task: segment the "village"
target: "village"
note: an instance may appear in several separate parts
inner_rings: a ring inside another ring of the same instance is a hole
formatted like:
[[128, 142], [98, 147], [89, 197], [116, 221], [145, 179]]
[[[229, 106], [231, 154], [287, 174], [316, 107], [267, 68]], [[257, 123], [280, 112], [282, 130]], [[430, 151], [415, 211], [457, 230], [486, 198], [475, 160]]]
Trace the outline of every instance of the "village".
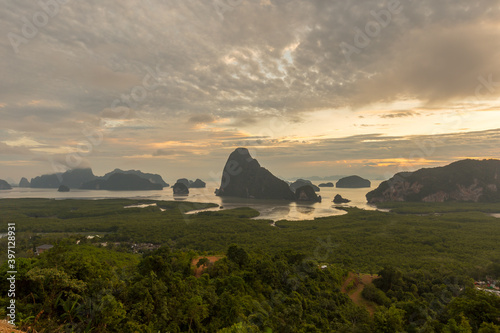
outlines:
[[487, 278], [486, 281], [476, 281], [474, 282], [476, 289], [491, 293], [499, 297], [500, 297], [500, 281], [496, 281], [492, 279]]

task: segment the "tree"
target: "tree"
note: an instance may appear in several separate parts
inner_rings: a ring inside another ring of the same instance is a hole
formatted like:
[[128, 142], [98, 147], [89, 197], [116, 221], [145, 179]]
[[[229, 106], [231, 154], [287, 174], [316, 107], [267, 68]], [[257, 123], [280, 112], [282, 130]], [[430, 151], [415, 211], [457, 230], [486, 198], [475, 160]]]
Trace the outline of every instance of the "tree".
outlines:
[[200, 259], [199, 260], [196, 265], [199, 269], [200, 266], [207, 265], [211, 262], [210, 261], [208, 258], [205, 257]]
[[376, 311], [374, 315], [375, 328], [375, 332], [380, 333], [392, 333], [399, 332], [403, 331], [403, 322], [405, 313], [402, 309], [398, 309], [393, 305], [389, 308], [383, 307]]
[[231, 245], [228, 249], [227, 254], [228, 259], [236, 263], [237, 264], [241, 267], [247, 264], [249, 260], [249, 257], [245, 250], [235, 245]]
[[483, 322], [480, 327], [478, 331], [478, 333], [500, 333], [500, 327], [492, 323], [485, 323]]
[[443, 327], [443, 333], [472, 333], [472, 329], [466, 317], [462, 314], [461, 313], [460, 318], [458, 324], [455, 319], [450, 319], [447, 324], [447, 325]]

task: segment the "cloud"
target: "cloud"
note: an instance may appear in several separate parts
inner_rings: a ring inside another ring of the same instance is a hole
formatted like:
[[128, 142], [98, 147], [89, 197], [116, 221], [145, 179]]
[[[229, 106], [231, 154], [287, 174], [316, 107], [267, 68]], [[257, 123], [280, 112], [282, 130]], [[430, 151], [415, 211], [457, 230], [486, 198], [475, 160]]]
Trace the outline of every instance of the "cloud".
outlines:
[[[328, 141], [305, 139], [301, 129], [315, 135], [346, 136], [336, 132], [340, 129], [390, 132], [396, 122], [474, 102], [482, 105], [481, 110], [498, 110], [493, 103], [500, 95], [500, 8], [495, 0], [441, 0], [401, 1], [401, 12], [392, 14], [387, 25], [371, 36], [365, 47], [356, 46], [357, 34], [378, 23], [373, 14], [386, 10], [390, 1], [355, 1], [291, 0], [243, 1], [221, 15], [210, 1], [184, 0], [147, 1], [142, 7], [131, 0], [90, 1], [69, 1], [60, 5], [59, 12], [29, 38], [23, 36], [23, 16], [29, 19], [42, 10], [38, 2], [9, 1], [4, 4], [0, 16], [0, 31], [24, 37], [16, 53], [9, 38], [0, 39], [0, 139], [4, 141], [27, 136], [53, 150], [85, 139], [85, 129], [99, 127], [103, 117], [113, 130], [106, 131], [101, 145], [95, 147], [88, 159], [112, 163], [103, 157], [140, 156], [147, 149], [163, 157], [165, 147], [150, 148], [149, 143], [171, 140], [181, 142], [202, 141], [211, 143], [203, 152], [219, 156], [233, 144], [246, 142], [267, 147], [307, 147], [312, 153]], [[341, 120], [381, 102], [397, 104], [409, 100], [418, 101], [418, 110], [401, 106], [387, 107], [377, 121], [386, 123], [373, 126], [372, 119], [365, 115], [364, 126], [345, 125]], [[318, 130], [311, 120], [318, 111], [331, 111], [331, 118], [324, 117], [325, 130]], [[402, 145], [403, 139], [388, 138], [385, 147], [375, 147], [381, 154]], [[347, 59], [341, 48], [342, 43], [353, 45], [359, 50]], [[342, 147], [352, 158], [371, 152], [351, 147]], [[496, 112], [491, 112], [489, 121], [485, 117], [482, 129], [494, 128]], [[272, 119], [284, 119], [287, 125], [277, 131], [269, 124]], [[250, 137], [265, 137], [255, 144]], [[9, 138], [9, 130], [16, 132], [16, 138]], [[465, 153], [464, 148], [457, 145], [452, 148]], [[478, 142], [475, 151], [482, 149]], [[364, 142], [360, 146], [376, 143]]]
[[167, 149], [158, 149], [151, 155], [154, 156], [173, 156], [180, 155], [184, 156], [192, 154], [191, 153], [191, 152], [187, 150], [183, 150]]
[[194, 124], [201, 124], [212, 123], [215, 121], [215, 117], [213, 115], [209, 114], [199, 114], [201, 115], [197, 115], [191, 116], [188, 120], [188, 122]]
[[9, 145], [5, 143], [1, 142], [0, 143], [0, 154], [3, 155], [23, 155], [30, 154], [30, 153], [29, 149], [22, 145]]
[[392, 112], [381, 115], [380, 114], [380, 118], [396, 118], [411, 117], [417, 115], [421, 114], [420, 113], [413, 111], [394, 111]]
[[106, 108], [101, 111], [100, 115], [102, 118], [115, 119], [131, 119], [135, 118], [136, 114], [135, 111], [130, 109], [130, 108], [123, 106], [118, 106], [114, 108]]

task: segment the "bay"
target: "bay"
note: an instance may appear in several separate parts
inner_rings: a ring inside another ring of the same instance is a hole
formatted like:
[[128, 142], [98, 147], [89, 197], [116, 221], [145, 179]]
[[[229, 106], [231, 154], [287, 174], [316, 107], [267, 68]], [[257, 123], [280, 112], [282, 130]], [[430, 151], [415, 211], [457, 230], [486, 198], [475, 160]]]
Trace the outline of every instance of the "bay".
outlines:
[[[366, 193], [376, 188], [382, 181], [372, 181], [372, 187], [351, 189], [345, 188], [330, 188], [322, 187], [320, 192], [316, 193], [322, 197], [322, 202], [317, 203], [292, 202], [277, 200], [264, 200], [227, 197], [218, 197], [213, 193], [220, 184], [208, 183], [206, 188], [191, 188], [188, 196], [174, 196], [171, 187], [156, 191], [117, 191], [95, 190], [84, 190], [72, 189], [71, 192], [62, 193], [54, 189], [24, 188], [15, 188], [5, 191], [0, 191], [0, 198], [43, 198], [59, 200], [70, 199], [78, 199], [95, 200], [117, 198], [197, 202], [204, 203], [215, 203], [226, 209], [241, 207], [250, 207], [260, 212], [258, 219], [283, 220], [310, 220], [320, 217], [346, 214], [345, 211], [336, 209], [336, 207], [356, 207], [368, 210], [375, 210], [376, 207], [368, 204], [365, 197]], [[350, 203], [338, 205], [331, 202], [337, 193], [351, 201]], [[316, 186], [320, 183], [313, 182]]]

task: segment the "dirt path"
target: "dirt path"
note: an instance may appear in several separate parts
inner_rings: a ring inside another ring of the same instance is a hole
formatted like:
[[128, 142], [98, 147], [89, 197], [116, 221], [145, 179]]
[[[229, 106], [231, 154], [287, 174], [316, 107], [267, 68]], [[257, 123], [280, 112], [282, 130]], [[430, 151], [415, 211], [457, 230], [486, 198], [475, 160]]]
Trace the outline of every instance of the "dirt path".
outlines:
[[[372, 316], [375, 310], [375, 306], [363, 298], [361, 294], [365, 286], [373, 281], [377, 277], [376, 275], [362, 274], [358, 275], [350, 272], [342, 285], [341, 292], [348, 294], [349, 298], [356, 304], [365, 307]], [[354, 280], [354, 288], [350, 290], [347, 290], [348, 286]]]
[[191, 264], [195, 267], [195, 277], [199, 278], [202, 274], [203, 270], [207, 268], [209, 266], [206, 264], [205, 264], [199, 267], [196, 267], [196, 265], [200, 259], [205, 258], [209, 259], [210, 264], [208, 265], [212, 264], [219, 260], [223, 258], [225, 256], [200, 256], [193, 259]]

